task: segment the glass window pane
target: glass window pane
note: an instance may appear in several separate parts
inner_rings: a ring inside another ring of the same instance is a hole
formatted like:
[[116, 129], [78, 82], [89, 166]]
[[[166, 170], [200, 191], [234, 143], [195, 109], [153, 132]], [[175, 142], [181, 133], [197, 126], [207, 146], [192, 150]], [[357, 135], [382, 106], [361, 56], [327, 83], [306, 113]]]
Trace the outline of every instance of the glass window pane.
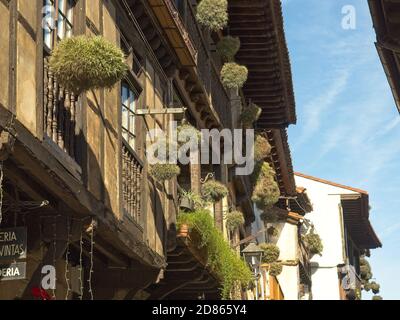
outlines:
[[44, 42], [46, 46], [50, 49], [52, 49], [52, 41], [50, 40], [52, 40], [51, 36], [52, 38], [52, 32], [48, 29], [46, 30], [45, 28], [44, 33]]
[[122, 104], [127, 107], [129, 107], [129, 92], [128, 88], [124, 85], [122, 87]]
[[59, 15], [57, 25], [57, 35], [59, 38], [60, 39], [64, 39], [65, 35], [65, 23], [64, 19], [62, 15]]
[[72, 26], [68, 24], [66, 26], [66, 38], [68, 38], [72, 37]]
[[65, 4], [64, 0], [59, 0], [58, 3], [58, 7], [59, 11], [65, 14], [66, 13], [65, 8], [66, 10], [65, 5]]
[[130, 133], [135, 134], [135, 118], [134, 114], [131, 113], [129, 119], [130, 123], [129, 124], [129, 129]]
[[73, 9], [72, 0], [69, 0], [68, 2], [68, 6], [66, 14], [66, 16], [70, 23], [73, 23]]
[[123, 129], [122, 134], [123, 138], [127, 141], [129, 140], [128, 133], [124, 130]]
[[135, 95], [131, 90], [130, 106], [130, 110], [134, 112], [136, 111], [136, 104]]
[[129, 140], [128, 142], [132, 149], [135, 150], [135, 137], [132, 135], [129, 136]]
[[44, 42], [46, 46], [50, 49], [52, 49], [52, 30], [55, 26], [54, 25], [54, 8], [53, 4], [50, 0], [46, 0], [45, 3], [44, 18], [43, 22], [44, 36]]
[[128, 110], [124, 107], [122, 107], [122, 127], [126, 129], [128, 129], [128, 123], [129, 125], [128, 120], [129, 122], [128, 118], [129, 116], [128, 114]]

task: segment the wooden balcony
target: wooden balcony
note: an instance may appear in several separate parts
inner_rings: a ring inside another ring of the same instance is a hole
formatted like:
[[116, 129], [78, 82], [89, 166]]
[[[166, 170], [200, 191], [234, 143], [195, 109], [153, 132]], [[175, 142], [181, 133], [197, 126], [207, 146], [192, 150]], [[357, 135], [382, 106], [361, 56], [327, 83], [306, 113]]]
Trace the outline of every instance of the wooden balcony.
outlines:
[[[230, 96], [220, 81], [219, 69], [211, 54], [209, 34], [201, 29], [197, 22], [195, 10], [189, 0], [185, 2], [184, 16], [180, 15], [172, 0], [151, 0], [149, 3], [159, 22], [164, 30], [171, 45], [175, 51], [183, 68], [180, 71], [180, 77], [185, 83], [185, 88], [196, 107], [195, 111], [199, 113], [202, 120], [208, 127], [215, 127], [232, 128]], [[193, 63], [188, 59], [190, 53], [192, 57]]]
[[50, 140], [60, 147], [64, 151], [73, 159], [75, 159], [75, 155], [76, 135], [75, 136], [76, 118], [77, 100], [73, 93], [71, 93], [61, 87], [48, 66], [49, 57], [45, 57], [44, 62], [44, 113], [43, 117], [44, 121], [44, 135]]
[[141, 199], [143, 179], [143, 163], [139, 159], [135, 153], [125, 141], [123, 141], [122, 152], [122, 172], [123, 194], [123, 205], [124, 213], [131, 218], [140, 226], [142, 225], [141, 208]]
[[149, 0], [149, 4], [152, 8], [167, 36], [172, 46], [176, 52], [183, 66], [195, 66], [197, 63], [197, 51], [193, 43], [174, 4], [172, 0]]

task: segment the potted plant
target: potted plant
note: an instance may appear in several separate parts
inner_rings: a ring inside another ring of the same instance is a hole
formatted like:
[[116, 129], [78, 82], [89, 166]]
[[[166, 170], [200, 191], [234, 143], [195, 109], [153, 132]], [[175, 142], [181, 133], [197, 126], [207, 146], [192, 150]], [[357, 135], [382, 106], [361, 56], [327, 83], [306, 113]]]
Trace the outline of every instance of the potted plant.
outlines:
[[240, 116], [240, 119], [245, 129], [249, 129], [252, 128], [253, 123], [258, 120], [261, 115], [262, 111], [260, 107], [255, 104], [251, 103], [248, 107], [244, 109]]
[[195, 248], [201, 250], [205, 248], [207, 267], [221, 282], [221, 294], [223, 299], [229, 299], [234, 288], [239, 285], [246, 287], [253, 280], [253, 275], [247, 264], [229, 245], [220, 231], [215, 227], [214, 220], [210, 211], [201, 209], [194, 212], [179, 214], [178, 219], [178, 225], [186, 224], [189, 229], [189, 235], [191, 238], [191, 245]]
[[228, 36], [224, 37], [218, 42], [217, 47], [217, 51], [221, 57], [221, 59], [225, 62], [233, 62], [235, 57], [239, 50], [241, 45], [240, 40], [238, 37], [237, 37]]
[[78, 95], [82, 92], [99, 88], [110, 88], [124, 77], [128, 69], [124, 54], [120, 48], [100, 36], [78, 36], [64, 39], [53, 49], [49, 62], [50, 69], [62, 87]]
[[177, 176], [181, 173], [180, 167], [178, 165], [172, 164], [155, 164], [150, 166], [150, 168], [149, 172], [154, 179], [160, 182], [163, 182], [171, 180]]
[[252, 201], [256, 204], [257, 208], [261, 210], [265, 210], [270, 208], [279, 201], [280, 195], [280, 190], [277, 183], [275, 179], [275, 172], [266, 161], [261, 166], [257, 173], [257, 175], [254, 180], [256, 181], [252, 196]]
[[178, 192], [180, 192], [180, 208], [184, 211], [195, 211], [193, 210], [200, 208], [198, 207], [202, 207], [202, 201], [200, 195], [197, 194], [191, 191], [187, 191], [182, 189]]
[[230, 63], [225, 63], [221, 71], [221, 80], [224, 85], [227, 89], [238, 89], [242, 88], [245, 82], [247, 81], [248, 77], [248, 71], [247, 67], [239, 65], [239, 64], [232, 62], [228, 62]]
[[240, 211], [232, 211], [227, 214], [226, 223], [227, 228], [232, 231], [233, 231], [243, 225], [244, 225], [245, 221], [245, 219], [243, 213]]
[[177, 127], [178, 142], [178, 146], [181, 146], [186, 143], [190, 142], [190, 141], [195, 139], [197, 142], [197, 144], [201, 143], [202, 136], [201, 131], [196, 128], [190, 124], [186, 123], [184, 123]]
[[270, 264], [277, 261], [279, 259], [280, 251], [279, 247], [277, 245], [270, 243], [263, 243], [265, 244], [261, 244], [260, 247], [263, 251], [263, 255], [262, 259], [264, 263], [266, 263]]
[[214, 203], [215, 203], [221, 200], [229, 194], [229, 192], [226, 186], [219, 182], [214, 180], [210, 180], [203, 184], [202, 188], [202, 192], [203, 198], [207, 201]]
[[277, 222], [279, 218], [275, 211], [271, 210], [272, 209], [268, 209], [266, 210], [260, 214], [260, 219], [266, 223], [272, 223]]
[[274, 227], [272, 226], [268, 228], [267, 231], [268, 235], [271, 237], [277, 237], [279, 233], [277, 229]]
[[177, 237], [180, 238], [185, 238], [189, 237], [189, 233], [190, 229], [189, 228], [189, 224], [187, 220], [185, 219], [185, 215], [189, 213], [182, 211], [181, 211], [178, 216], [178, 221], [177, 225], [178, 225]]
[[186, 192], [186, 191], [180, 195], [180, 209], [184, 211], [193, 211], [194, 209], [194, 202], [191, 197], [191, 192]]
[[259, 134], [257, 134], [255, 138], [254, 151], [254, 160], [257, 162], [266, 160], [270, 154], [272, 149], [270, 144], [266, 138]]
[[272, 262], [274, 263], [269, 264], [269, 275], [273, 277], [277, 277], [278, 276], [282, 273], [283, 269], [283, 267], [281, 263], [277, 262]]
[[196, 17], [198, 22], [205, 27], [211, 31], [219, 31], [226, 27], [228, 23], [228, 0], [202, 0], [197, 7], [197, 12]]
[[368, 283], [364, 285], [364, 290], [368, 292], [372, 290], [372, 291], [375, 295], [379, 293], [380, 291], [380, 285], [374, 281], [370, 282], [368, 282]]
[[321, 255], [323, 250], [323, 246], [322, 241], [319, 235], [315, 233], [314, 228], [312, 228], [310, 232], [306, 235], [304, 237], [304, 241], [308, 248], [311, 254], [314, 255], [316, 254]]

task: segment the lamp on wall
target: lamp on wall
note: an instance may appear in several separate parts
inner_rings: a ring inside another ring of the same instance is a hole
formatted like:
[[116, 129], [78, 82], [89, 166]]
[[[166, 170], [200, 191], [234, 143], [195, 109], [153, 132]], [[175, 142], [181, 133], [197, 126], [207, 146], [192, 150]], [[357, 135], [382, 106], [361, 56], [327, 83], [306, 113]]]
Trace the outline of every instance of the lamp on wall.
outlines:
[[253, 270], [255, 269], [257, 270], [260, 266], [262, 260], [263, 250], [257, 245], [255, 241], [252, 241], [246, 248], [242, 250], [243, 258], [244, 256], [245, 260], [250, 266]]
[[260, 274], [259, 270], [262, 260], [263, 254], [263, 250], [258, 246], [254, 240], [246, 247], [246, 248], [242, 250], [242, 253], [245, 260], [249, 265], [253, 271], [254, 273], [255, 289], [255, 300], [258, 300], [259, 296], [258, 287], [258, 280], [260, 276]]

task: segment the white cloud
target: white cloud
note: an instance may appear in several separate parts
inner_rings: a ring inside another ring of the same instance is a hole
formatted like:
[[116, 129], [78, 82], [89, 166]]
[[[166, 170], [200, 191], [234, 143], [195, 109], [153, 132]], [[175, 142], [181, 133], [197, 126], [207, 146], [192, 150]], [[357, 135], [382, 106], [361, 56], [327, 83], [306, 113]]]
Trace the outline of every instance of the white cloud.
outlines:
[[308, 141], [313, 135], [316, 132], [320, 129], [321, 125], [321, 118], [324, 112], [330, 107], [335, 104], [337, 97], [345, 90], [350, 74], [349, 70], [342, 70], [334, 80], [329, 88], [314, 99], [309, 102], [303, 109], [305, 122], [302, 126], [303, 126], [303, 130], [300, 137], [296, 141], [296, 149]]

